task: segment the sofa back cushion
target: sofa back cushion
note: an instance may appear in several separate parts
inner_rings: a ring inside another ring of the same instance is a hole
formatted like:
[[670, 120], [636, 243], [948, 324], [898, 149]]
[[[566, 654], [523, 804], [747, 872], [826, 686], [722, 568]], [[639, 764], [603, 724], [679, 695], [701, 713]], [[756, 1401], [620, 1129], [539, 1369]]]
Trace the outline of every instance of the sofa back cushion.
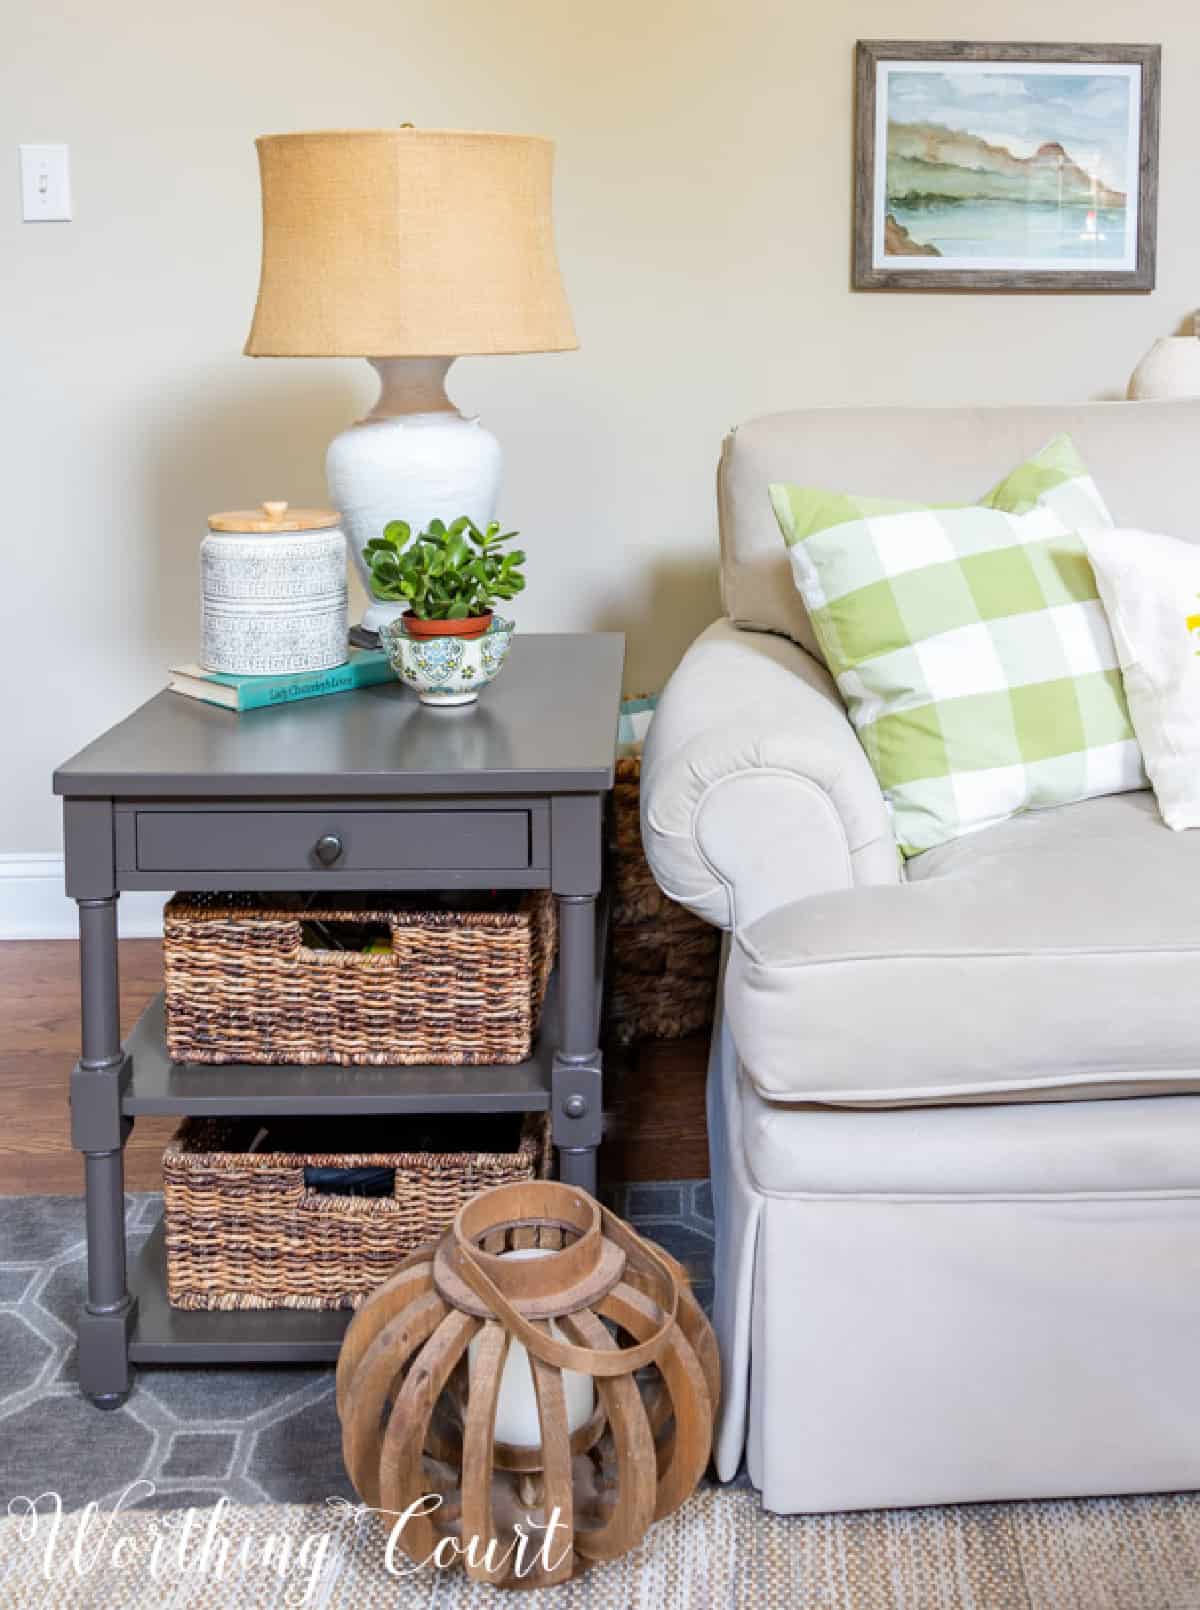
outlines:
[[1010, 467], [1033, 455], [1056, 433], [1070, 433], [1117, 524], [1183, 534], [1195, 525], [1200, 499], [1200, 400], [979, 408], [816, 408], [767, 416], [740, 425], [725, 441], [718, 477], [722, 594], [726, 613], [739, 627], [781, 633], [816, 655], [820, 652], [801, 597], [793, 586], [787, 550], [781, 539], [767, 488], [775, 481], [853, 489], [854, 493], [922, 502], [972, 503]]

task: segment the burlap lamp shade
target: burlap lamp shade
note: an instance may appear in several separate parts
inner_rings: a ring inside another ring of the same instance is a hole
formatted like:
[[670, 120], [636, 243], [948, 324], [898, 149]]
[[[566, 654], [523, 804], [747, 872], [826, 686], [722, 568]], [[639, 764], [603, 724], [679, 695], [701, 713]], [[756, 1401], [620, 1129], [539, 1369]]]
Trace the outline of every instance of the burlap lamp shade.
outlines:
[[245, 350], [249, 356], [420, 357], [560, 351], [578, 346], [556, 261], [551, 206], [553, 143], [535, 136], [394, 128], [273, 135], [257, 140], [263, 203], [263, 256], [258, 302]]
[[[342, 130], [264, 136], [257, 141], [262, 191], [262, 263], [257, 304], [245, 352], [254, 357], [367, 357], [380, 376], [381, 395], [368, 415], [333, 439], [325, 462], [331, 502], [342, 514], [352, 556], [369, 594], [369, 573], [361, 549], [393, 519], [405, 520], [415, 533], [436, 517], [448, 522], [465, 513], [482, 526], [494, 516], [502, 469], [499, 442], [473, 417], [461, 415], [444, 392], [445, 373], [456, 356], [564, 351], [578, 345], [556, 260], [551, 204], [553, 143], [536, 136], [407, 128]], [[400, 613], [403, 606], [372, 600], [362, 620], [369, 633]]]

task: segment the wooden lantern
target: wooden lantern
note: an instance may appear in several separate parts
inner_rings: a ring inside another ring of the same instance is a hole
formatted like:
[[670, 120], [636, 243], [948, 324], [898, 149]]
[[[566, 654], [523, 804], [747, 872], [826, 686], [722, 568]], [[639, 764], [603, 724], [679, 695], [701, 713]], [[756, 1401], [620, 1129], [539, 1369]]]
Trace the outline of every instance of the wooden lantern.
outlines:
[[[522, 1182], [482, 1192], [462, 1207], [444, 1237], [410, 1255], [358, 1311], [347, 1332], [336, 1374], [345, 1464], [359, 1496], [392, 1526], [408, 1511], [398, 1542], [411, 1560], [443, 1565], [460, 1556], [470, 1577], [508, 1587], [538, 1587], [565, 1580], [585, 1564], [622, 1555], [639, 1542], [652, 1522], [673, 1512], [693, 1491], [708, 1462], [720, 1385], [716, 1340], [680, 1265], [579, 1189], [552, 1182]], [[497, 1404], [526, 1370], [531, 1373], [540, 1443], [524, 1446], [496, 1440]], [[568, 1387], [578, 1416], [578, 1375], [593, 1378], [594, 1410], [573, 1427], [568, 1416]]]

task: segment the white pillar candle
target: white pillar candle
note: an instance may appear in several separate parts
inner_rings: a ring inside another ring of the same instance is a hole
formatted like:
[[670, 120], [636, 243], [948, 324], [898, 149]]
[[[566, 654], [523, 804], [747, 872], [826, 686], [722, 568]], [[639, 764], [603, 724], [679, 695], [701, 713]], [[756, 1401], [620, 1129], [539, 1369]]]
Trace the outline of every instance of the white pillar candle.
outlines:
[[[495, 1441], [525, 1449], [540, 1446], [542, 1439], [531, 1366], [526, 1348], [514, 1338], [510, 1344], [501, 1377], [495, 1420]], [[592, 1376], [564, 1370], [562, 1376], [569, 1433], [587, 1424], [594, 1410], [594, 1386]], [[526, 1260], [554, 1256], [553, 1248], [526, 1248], [511, 1251], [501, 1256], [515, 1260]], [[479, 1337], [469, 1345], [469, 1368], [474, 1388]], [[550, 1323], [550, 1336], [559, 1341], [568, 1341], [553, 1319]]]

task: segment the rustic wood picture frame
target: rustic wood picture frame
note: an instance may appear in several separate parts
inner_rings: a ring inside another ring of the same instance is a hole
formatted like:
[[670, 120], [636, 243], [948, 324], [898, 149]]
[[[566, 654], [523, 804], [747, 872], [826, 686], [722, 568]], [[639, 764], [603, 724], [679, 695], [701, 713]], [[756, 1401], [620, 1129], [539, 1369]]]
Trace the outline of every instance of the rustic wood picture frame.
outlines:
[[[856, 46], [855, 165], [852, 284], [858, 290], [1139, 293], [1152, 291], [1155, 285], [1160, 107], [1161, 46], [1117, 44], [1035, 44], [910, 41], [859, 41]], [[879, 64], [896, 61], [945, 62], [947, 66], [967, 62], [994, 62], [1014, 65], [1060, 63], [1072, 65], [1113, 64], [1140, 67], [1140, 91], [1136, 263], [1132, 269], [908, 268], [876, 265], [876, 181], [885, 177], [876, 173], [876, 115]]]

